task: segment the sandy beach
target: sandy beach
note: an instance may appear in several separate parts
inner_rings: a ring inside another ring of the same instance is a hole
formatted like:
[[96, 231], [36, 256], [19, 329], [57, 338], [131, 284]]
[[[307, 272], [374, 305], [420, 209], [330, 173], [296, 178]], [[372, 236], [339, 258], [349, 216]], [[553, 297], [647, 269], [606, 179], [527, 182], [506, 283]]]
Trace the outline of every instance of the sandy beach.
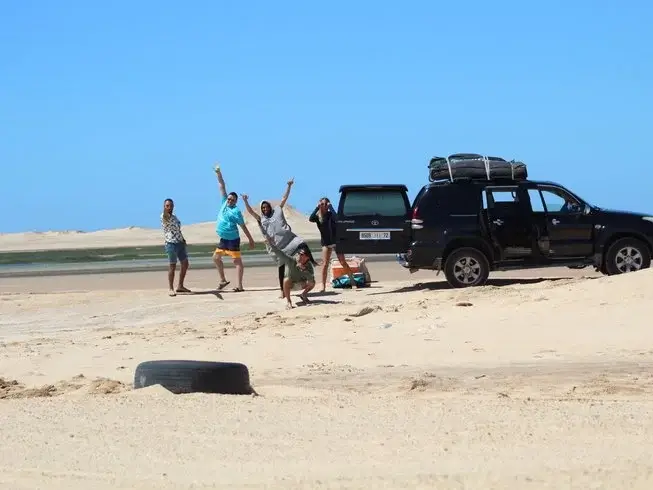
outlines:
[[[1, 488], [120, 489], [253, 488], [463, 488], [486, 489], [562, 488], [649, 489], [653, 483], [653, 337], [649, 310], [653, 294], [653, 270], [615, 277], [601, 277], [589, 270], [554, 269], [495, 274], [487, 287], [454, 291], [432, 273], [409, 274], [394, 264], [372, 264], [373, 287], [360, 291], [329, 291], [309, 305], [286, 311], [275, 288], [275, 269], [262, 267], [246, 272], [246, 292], [213, 294], [215, 271], [190, 271], [188, 285], [201, 294], [166, 297], [162, 273], [143, 273], [0, 279], [0, 480]], [[174, 395], [157, 386], [133, 391], [133, 371], [139, 362], [153, 359], [184, 359], [245, 362], [254, 387], [260, 396]]]

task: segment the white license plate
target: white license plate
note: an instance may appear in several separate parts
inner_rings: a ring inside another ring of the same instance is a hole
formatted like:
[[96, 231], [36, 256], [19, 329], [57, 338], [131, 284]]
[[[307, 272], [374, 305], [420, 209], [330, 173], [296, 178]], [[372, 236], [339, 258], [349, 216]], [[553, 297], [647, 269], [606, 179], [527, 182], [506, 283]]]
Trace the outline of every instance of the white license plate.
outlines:
[[383, 232], [359, 232], [359, 240], [391, 240], [391, 232], [385, 231]]

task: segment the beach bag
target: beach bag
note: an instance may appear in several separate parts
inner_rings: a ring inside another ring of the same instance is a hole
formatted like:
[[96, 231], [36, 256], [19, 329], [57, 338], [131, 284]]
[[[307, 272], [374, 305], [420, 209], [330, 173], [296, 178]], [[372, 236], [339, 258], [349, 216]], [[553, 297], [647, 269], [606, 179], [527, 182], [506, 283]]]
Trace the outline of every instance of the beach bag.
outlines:
[[[353, 273], [363, 273], [366, 283], [371, 283], [371, 276], [364, 258], [360, 258], [355, 256], [345, 257], [347, 263]], [[332, 259], [330, 266], [331, 274], [331, 279], [332, 283], [336, 279], [345, 275], [345, 271], [338, 259]]]
[[[333, 288], [350, 288], [351, 286], [350, 279], [348, 275], [343, 275], [332, 279], [331, 284]], [[355, 283], [359, 287], [363, 287], [367, 286], [365, 274], [361, 272], [356, 272], [353, 274]]]

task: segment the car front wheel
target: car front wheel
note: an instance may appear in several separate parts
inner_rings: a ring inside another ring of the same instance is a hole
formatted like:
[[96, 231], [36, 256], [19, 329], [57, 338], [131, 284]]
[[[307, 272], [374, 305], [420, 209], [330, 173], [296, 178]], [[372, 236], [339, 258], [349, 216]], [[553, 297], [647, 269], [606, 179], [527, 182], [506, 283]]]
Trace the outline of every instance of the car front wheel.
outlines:
[[605, 269], [608, 275], [614, 275], [638, 271], [650, 267], [651, 255], [647, 246], [640, 240], [633, 238], [622, 238], [613, 243], [608, 250], [605, 260]]
[[447, 281], [453, 288], [461, 288], [477, 286], [481, 286], [486, 283], [489, 275], [489, 263], [485, 255], [475, 248], [462, 248], [454, 251], [449, 255], [445, 263], [444, 270]]

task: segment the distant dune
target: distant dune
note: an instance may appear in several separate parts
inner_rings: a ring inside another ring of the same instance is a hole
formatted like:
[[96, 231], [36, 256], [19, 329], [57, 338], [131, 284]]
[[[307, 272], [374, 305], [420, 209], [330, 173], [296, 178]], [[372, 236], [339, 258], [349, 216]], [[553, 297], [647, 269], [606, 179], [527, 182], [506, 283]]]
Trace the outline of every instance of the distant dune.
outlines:
[[[162, 229], [157, 228], [127, 227], [127, 228], [102, 230], [93, 232], [67, 231], [31, 232], [5, 234], [0, 234], [0, 252], [69, 249], [80, 249], [147, 246], [163, 244]], [[189, 244], [209, 244], [216, 243], [215, 221], [205, 222], [185, 225], [181, 214], [182, 230]], [[284, 210], [287, 220], [294, 232], [308, 240], [319, 240], [319, 233], [315, 224], [309, 222], [308, 217], [291, 206], [287, 203]], [[257, 224], [241, 206], [248, 227], [257, 243], [263, 240]]]

